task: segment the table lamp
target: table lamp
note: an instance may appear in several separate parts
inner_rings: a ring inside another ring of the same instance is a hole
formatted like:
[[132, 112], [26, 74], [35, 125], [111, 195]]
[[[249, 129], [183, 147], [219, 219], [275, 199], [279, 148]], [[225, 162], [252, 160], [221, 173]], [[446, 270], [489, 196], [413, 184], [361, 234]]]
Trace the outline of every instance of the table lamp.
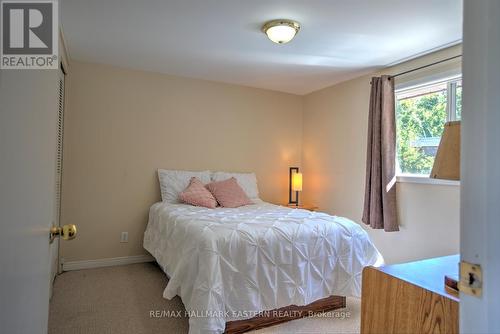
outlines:
[[[302, 191], [302, 173], [299, 172], [299, 168], [297, 167], [290, 167], [289, 172], [289, 205], [294, 205], [298, 206], [299, 204], [299, 191]], [[295, 196], [293, 196], [294, 194], [295, 192]]]

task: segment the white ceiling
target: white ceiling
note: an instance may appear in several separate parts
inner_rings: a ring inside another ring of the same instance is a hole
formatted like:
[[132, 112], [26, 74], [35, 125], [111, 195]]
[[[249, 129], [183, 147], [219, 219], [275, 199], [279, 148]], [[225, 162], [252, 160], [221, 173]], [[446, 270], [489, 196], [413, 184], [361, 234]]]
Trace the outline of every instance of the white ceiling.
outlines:
[[[61, 0], [62, 24], [71, 59], [101, 63], [176, 75], [244, 85], [298, 94], [305, 94], [359, 75], [368, 71], [459, 42], [462, 37], [462, 0], [421, 0], [417, 1], [389, 0], [170, 0]], [[299, 21], [303, 28], [290, 44], [278, 45], [271, 42], [259, 29], [264, 22], [275, 18], [287, 18]]]

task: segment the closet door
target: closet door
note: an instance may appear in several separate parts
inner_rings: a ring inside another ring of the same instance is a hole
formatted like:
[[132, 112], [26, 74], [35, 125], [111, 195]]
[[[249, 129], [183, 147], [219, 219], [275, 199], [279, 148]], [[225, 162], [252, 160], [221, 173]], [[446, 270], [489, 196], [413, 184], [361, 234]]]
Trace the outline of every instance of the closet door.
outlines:
[[[54, 208], [53, 216], [54, 216], [53, 226], [60, 227], [62, 184], [63, 152], [64, 126], [65, 89], [65, 74], [62, 68], [60, 69], [57, 87], [58, 94], [57, 115], [56, 143], [55, 170], [55, 185]], [[52, 283], [56, 275], [59, 271], [59, 244], [60, 240], [59, 238], [55, 238], [51, 247], [51, 282], [50, 287], [52, 290]]]

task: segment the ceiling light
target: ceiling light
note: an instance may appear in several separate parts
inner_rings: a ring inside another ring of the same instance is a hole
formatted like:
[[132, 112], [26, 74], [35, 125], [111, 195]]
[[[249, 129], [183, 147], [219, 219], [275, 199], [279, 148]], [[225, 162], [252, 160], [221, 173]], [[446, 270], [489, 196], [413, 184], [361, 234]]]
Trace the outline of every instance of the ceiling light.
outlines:
[[300, 24], [295, 21], [283, 19], [280, 19], [267, 22], [263, 25], [262, 30], [268, 37], [272, 41], [279, 44], [284, 44], [292, 40], [297, 33], [300, 29]]

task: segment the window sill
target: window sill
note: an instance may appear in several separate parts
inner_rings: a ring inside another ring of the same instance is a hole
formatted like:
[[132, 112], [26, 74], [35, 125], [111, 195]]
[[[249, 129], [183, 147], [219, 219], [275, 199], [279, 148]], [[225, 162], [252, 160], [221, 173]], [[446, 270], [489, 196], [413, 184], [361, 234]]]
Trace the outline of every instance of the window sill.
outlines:
[[452, 180], [437, 179], [431, 178], [427, 176], [409, 175], [397, 175], [395, 180], [399, 183], [415, 183], [420, 184], [441, 185], [456, 186], [460, 186], [460, 181]]

